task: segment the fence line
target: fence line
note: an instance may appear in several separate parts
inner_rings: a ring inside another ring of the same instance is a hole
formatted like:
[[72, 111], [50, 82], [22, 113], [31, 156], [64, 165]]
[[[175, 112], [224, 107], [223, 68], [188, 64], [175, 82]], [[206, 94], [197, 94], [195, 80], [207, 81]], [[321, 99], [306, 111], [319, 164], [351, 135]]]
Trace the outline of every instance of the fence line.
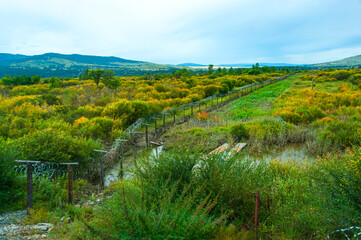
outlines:
[[[286, 79], [295, 74], [290, 74], [274, 79], [269, 79], [264, 81], [246, 85], [232, 90], [224, 94], [216, 94], [198, 101], [189, 103], [175, 108], [170, 108], [164, 111], [157, 113], [153, 113], [145, 118], [140, 118], [126, 129], [123, 132], [120, 137], [121, 140], [127, 140], [128, 148], [132, 145], [137, 149], [137, 145], [136, 142], [138, 138], [135, 134], [145, 134], [140, 136], [146, 138], [146, 147], [150, 146], [149, 141], [151, 140], [149, 135], [153, 134], [153, 140], [155, 140], [164, 133], [169, 126], [173, 126], [177, 123], [176, 118], [177, 113], [180, 114], [180, 123], [185, 122], [193, 117], [198, 106], [198, 112], [202, 112], [202, 105], [204, 111], [208, 112], [223, 106], [230, 102], [246, 95], [256, 90], [269, 85]], [[114, 157], [114, 153], [119, 153], [118, 149], [122, 148], [122, 150], [118, 157], [122, 160], [124, 155], [125, 143], [124, 141], [114, 141], [113, 145], [110, 148], [109, 153], [104, 156], [108, 159]], [[154, 133], [149, 133], [149, 124], [153, 123], [154, 120]], [[148, 126], [144, 133], [136, 130], [147, 124]], [[167, 123], [167, 115], [174, 118]], [[158, 121], [162, 121], [162, 125], [158, 125]], [[211, 100], [211, 105], [206, 106]], [[190, 110], [190, 115], [185, 113]]]

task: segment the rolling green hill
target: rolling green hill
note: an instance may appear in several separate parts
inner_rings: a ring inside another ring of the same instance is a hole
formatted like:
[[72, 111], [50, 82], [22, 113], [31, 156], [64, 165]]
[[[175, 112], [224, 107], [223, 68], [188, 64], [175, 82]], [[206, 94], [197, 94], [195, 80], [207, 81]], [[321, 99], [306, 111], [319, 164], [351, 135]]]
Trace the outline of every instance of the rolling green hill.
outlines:
[[180, 67], [164, 65], [141, 61], [136, 61], [124, 59], [116, 57], [107, 57], [73, 54], [69, 55], [54, 53], [49, 53], [31, 56], [0, 53], [0, 77], [7, 75], [13, 76], [16, 75], [39, 75], [43, 77], [52, 77], [56, 76], [61, 77], [76, 77], [86, 69], [95, 69], [97, 68], [109, 70], [113, 70], [117, 76], [136, 75], [142, 75], [148, 73], [171, 72], [180, 69]]
[[361, 67], [361, 55], [356, 55], [358, 56], [355, 56], [347, 58], [341, 60], [328, 62], [316, 64], [308, 65], [309, 68], [340, 68], [357, 67]]

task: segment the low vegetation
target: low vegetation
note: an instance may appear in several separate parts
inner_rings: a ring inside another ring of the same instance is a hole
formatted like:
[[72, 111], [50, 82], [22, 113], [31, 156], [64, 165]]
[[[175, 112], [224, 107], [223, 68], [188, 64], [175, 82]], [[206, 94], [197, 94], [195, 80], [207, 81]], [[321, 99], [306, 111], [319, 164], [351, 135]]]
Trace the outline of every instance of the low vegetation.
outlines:
[[[193, 119], [172, 128], [158, 140], [163, 141], [165, 151], [157, 157], [146, 152], [138, 155], [133, 168], [126, 170], [132, 173], [132, 177], [114, 183], [99, 195], [93, 195], [98, 189], [85, 180], [77, 179], [75, 183], [75, 205], [66, 204], [66, 179], [60, 177], [56, 179], [40, 178], [36, 180], [34, 193], [37, 204], [26, 221], [31, 224], [40, 221], [54, 222], [55, 226], [51, 234], [56, 238], [73, 239], [172, 239], [176, 238], [193, 239], [299, 239], [341, 239], [344, 233], [353, 236], [361, 223], [360, 215], [361, 177], [360, 173], [361, 149], [360, 139], [361, 125], [361, 92], [358, 77], [361, 71], [356, 69], [340, 70], [328, 69], [298, 73], [289, 79], [267, 86], [211, 112], [199, 112]], [[122, 129], [144, 113], [148, 114], [173, 105], [160, 105], [173, 98], [157, 99], [157, 105], [140, 97], [144, 94], [139, 91], [148, 80], [128, 80], [140, 83], [133, 100], [116, 98], [122, 91], [114, 92], [115, 101], [109, 101], [107, 105], [79, 105], [77, 109], [61, 112], [56, 107], [66, 109], [64, 90], [71, 87], [59, 88], [57, 97], [63, 104], [53, 106], [37, 104], [33, 96], [10, 96], [2, 98], [0, 108], [14, 118], [21, 118], [22, 111], [32, 110], [26, 113], [35, 120], [28, 123], [31, 130], [21, 130], [6, 125], [6, 137], [0, 138], [1, 165], [6, 167], [16, 154], [41, 159], [72, 161], [76, 159], [86, 162], [92, 156], [91, 149], [105, 146], [108, 139], [114, 139]], [[254, 75], [241, 76], [229, 75], [216, 77], [212, 75], [173, 79], [175, 86], [188, 85], [194, 80], [197, 84], [190, 88], [180, 89], [188, 93], [178, 101], [190, 102], [196, 93], [203, 99], [213, 89], [237, 86], [237, 77], [242, 78], [242, 83], [246, 84], [246, 78], [256, 82]], [[10, 171], [0, 171], [1, 177], [7, 183], [0, 185], [3, 198], [24, 207], [25, 178]], [[293, 143], [302, 144], [310, 157], [299, 162], [293, 159], [270, 159], [267, 155]], [[226, 157], [222, 155], [208, 155], [210, 151], [227, 142], [232, 147], [239, 142], [247, 142], [247, 148], [237, 155]], [[160, 79], [150, 91], [166, 97], [173, 89]], [[88, 80], [98, 96], [90, 96], [86, 101], [96, 101], [107, 88], [100, 83], [98, 88]], [[255, 196], [259, 193], [258, 223], [255, 227]], [[49, 139], [55, 139], [61, 146], [57, 153]], [[39, 143], [52, 151], [42, 153], [41, 147], [37, 148], [35, 142]], [[357, 227], [349, 230], [338, 230]], [[204, 81], [209, 84], [200, 85]]]

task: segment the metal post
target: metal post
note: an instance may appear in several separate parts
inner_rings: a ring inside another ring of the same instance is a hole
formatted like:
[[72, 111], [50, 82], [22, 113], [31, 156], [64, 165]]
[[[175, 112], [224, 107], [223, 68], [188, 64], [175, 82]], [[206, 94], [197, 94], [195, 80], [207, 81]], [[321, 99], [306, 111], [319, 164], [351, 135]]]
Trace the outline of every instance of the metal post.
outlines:
[[257, 230], [258, 224], [258, 207], [259, 195], [259, 191], [257, 191], [256, 193], [256, 197], [255, 201], [256, 199], [255, 203], [256, 201], [255, 206], [255, 230]]
[[164, 132], [166, 130], [165, 119], [165, 115], [167, 114], [163, 113], [163, 128]]
[[185, 122], [185, 108], [183, 108], [183, 122]]
[[[136, 149], [137, 151], [137, 147], [136, 142], [137, 138], [135, 138], [134, 141], [134, 146]], [[132, 132], [132, 134], [141, 134], [143, 132]], [[135, 136], [136, 136], [137, 135], [135, 135]]]
[[193, 116], [193, 103], [191, 106], [191, 116]]
[[176, 111], [174, 109], [173, 114], [173, 122], [175, 126], [176, 118]]
[[15, 160], [15, 162], [26, 164], [27, 164], [27, 213], [30, 214], [30, 212], [29, 210], [33, 208], [33, 165], [31, 164], [40, 163], [40, 161], [19, 160]]
[[155, 127], [154, 134], [154, 138], [156, 138], [157, 134], [157, 120], [159, 120], [159, 118], [154, 117], [150, 118], [155, 120]]
[[155, 119], [155, 132], [154, 130], [155, 134], [154, 133], [155, 137], [157, 133], [157, 119]]
[[100, 184], [101, 190], [104, 190], [104, 176], [105, 178], [104, 169], [104, 160], [103, 155], [104, 153], [108, 153], [107, 151], [99, 150], [95, 149], [92, 151], [99, 152], [101, 153], [100, 162]]
[[73, 181], [72, 170], [72, 166], [70, 163], [68, 166], [68, 201], [71, 205], [73, 202]]
[[27, 163], [27, 210], [29, 215], [29, 210], [33, 208], [33, 175], [32, 177], [33, 168], [32, 163]]
[[217, 109], [218, 107], [218, 96], [217, 98]]
[[101, 167], [101, 171], [100, 176], [101, 174], [101, 180], [100, 185], [101, 183], [101, 189], [104, 190], [104, 162], [103, 153], [101, 153], [101, 157], [100, 161]]
[[146, 130], [145, 129], [146, 141], [146, 146], [148, 149], [149, 145], [148, 134], [148, 124], [145, 124]]
[[124, 174], [123, 169], [123, 165], [124, 151], [123, 142], [125, 142], [128, 140], [124, 139], [117, 139], [115, 140], [120, 142], [119, 156], [120, 158], [120, 177], [121, 181], [123, 180], [123, 176]]

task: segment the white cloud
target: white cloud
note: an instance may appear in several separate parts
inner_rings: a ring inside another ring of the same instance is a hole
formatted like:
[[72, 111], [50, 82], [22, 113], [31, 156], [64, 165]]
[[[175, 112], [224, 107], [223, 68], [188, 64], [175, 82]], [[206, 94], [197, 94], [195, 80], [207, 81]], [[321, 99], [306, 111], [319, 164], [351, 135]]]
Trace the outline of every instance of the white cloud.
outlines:
[[[358, 49], [361, 45], [361, 29], [359, 28], [361, 4], [359, 0], [350, 0], [346, 3], [341, 0], [292, 0], [288, 1], [274, 0], [186, 0], [182, 1], [172, 0], [134, 0], [130, 1], [104, 0], [100, 1], [86, 0], [14, 0], [0, 2], [0, 52], [7, 52], [29, 54], [38, 54], [46, 52], [74, 53], [118, 56], [124, 58], [166, 63], [194, 62], [207, 63], [232, 63], [264, 60], [283, 61], [301, 61], [310, 62], [314, 60], [316, 55], [332, 51], [332, 49]], [[341, 50], [331, 54], [323, 54], [328, 57], [344, 55]], [[355, 53], [355, 51], [345, 51], [345, 53]]]

